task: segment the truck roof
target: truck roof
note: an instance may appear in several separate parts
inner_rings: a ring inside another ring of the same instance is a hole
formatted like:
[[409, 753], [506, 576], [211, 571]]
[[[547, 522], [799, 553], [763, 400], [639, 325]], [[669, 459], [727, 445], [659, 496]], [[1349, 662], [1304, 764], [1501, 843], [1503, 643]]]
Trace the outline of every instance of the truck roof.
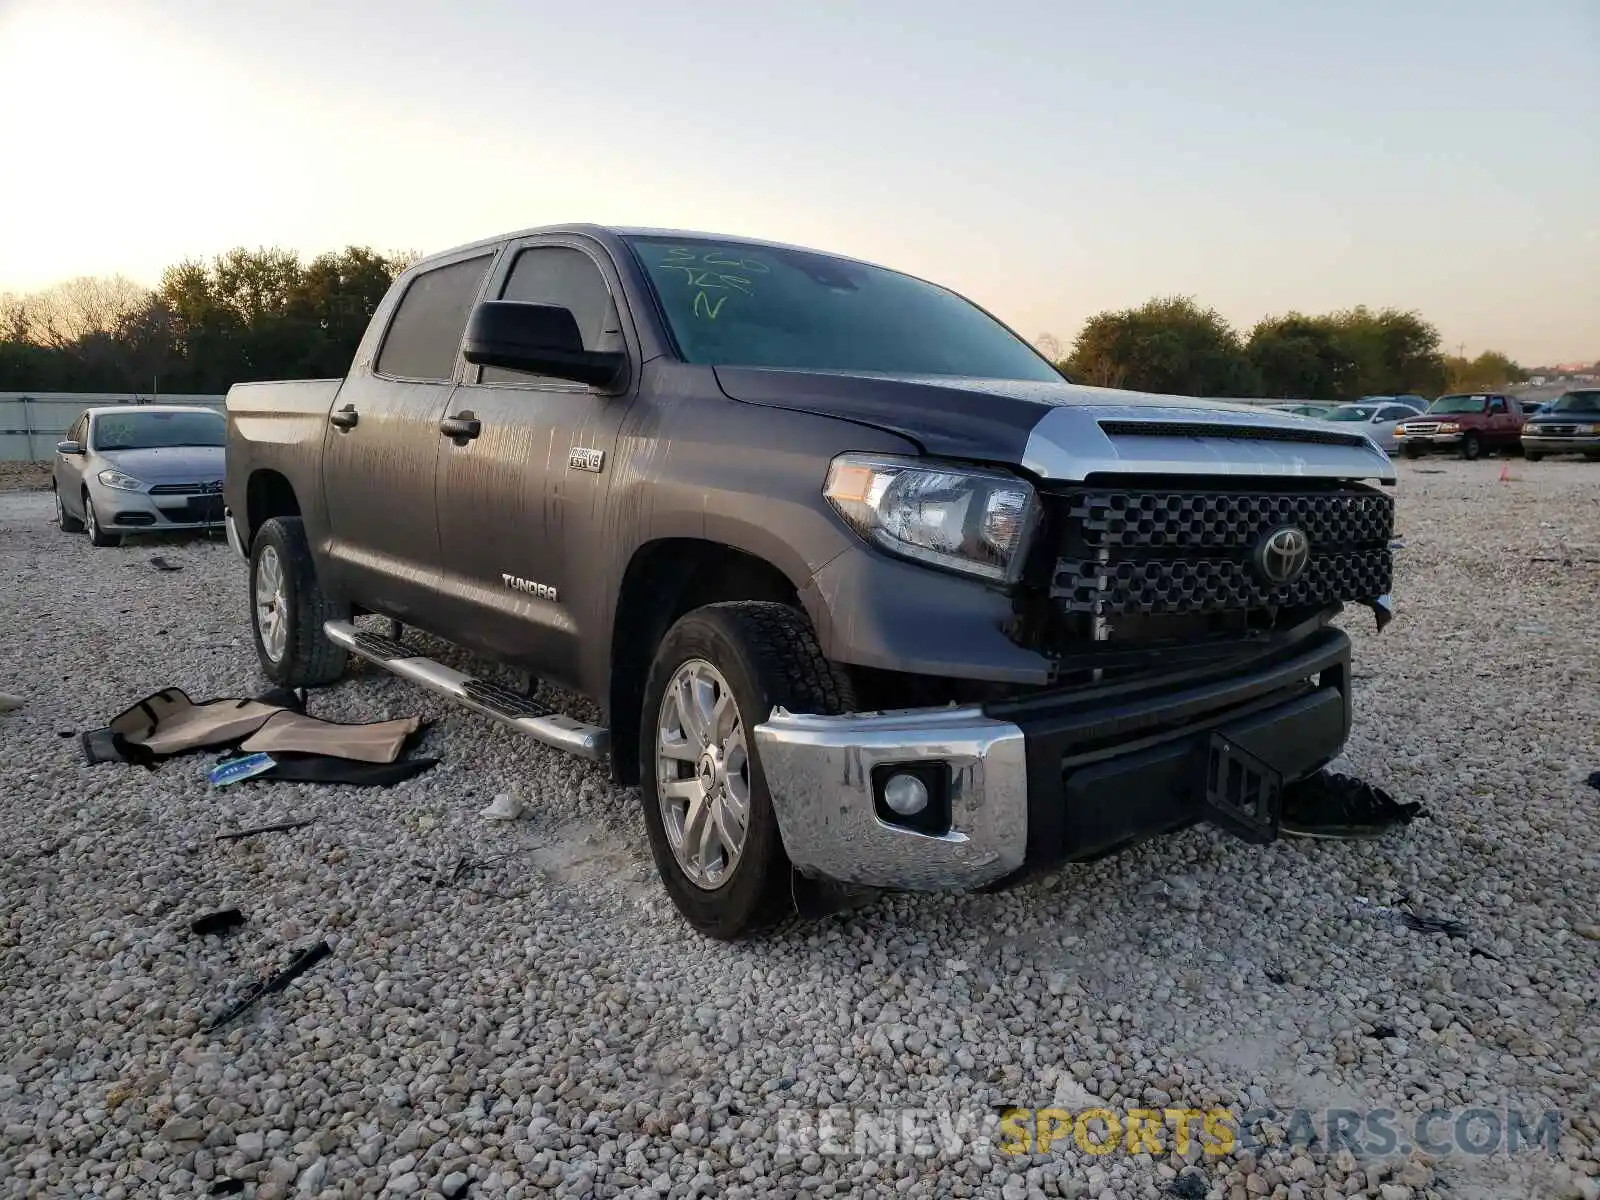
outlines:
[[93, 416], [134, 411], [149, 413], [209, 412], [221, 414], [218, 409], [205, 405], [145, 404], [116, 404], [85, 407], [84, 413]]
[[659, 237], [710, 240], [730, 244], [768, 247], [818, 254], [871, 266], [879, 265], [846, 254], [767, 239], [705, 231], [639, 226], [618, 226], [589, 223], [574, 223], [534, 227], [498, 234], [431, 253], [418, 260], [417, 267], [465, 251], [492, 246], [502, 242], [546, 234], [575, 234], [601, 238], [620, 239], [630, 237]]

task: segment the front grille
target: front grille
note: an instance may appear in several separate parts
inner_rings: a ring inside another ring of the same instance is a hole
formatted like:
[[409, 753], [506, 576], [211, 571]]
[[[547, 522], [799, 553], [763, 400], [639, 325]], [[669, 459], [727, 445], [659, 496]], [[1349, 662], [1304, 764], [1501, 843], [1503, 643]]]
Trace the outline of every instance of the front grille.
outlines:
[[1107, 436], [1198, 437], [1351, 446], [1365, 445], [1365, 436], [1309, 427], [1304, 429], [1275, 426], [1244, 425], [1215, 422], [1193, 422], [1106, 420], [1098, 424]]
[[[1098, 617], [1242, 613], [1284, 607], [1318, 607], [1340, 601], [1366, 600], [1390, 592], [1392, 576], [1393, 501], [1382, 492], [1356, 484], [1331, 487], [1250, 491], [1207, 489], [1089, 489], [1052, 497], [1061, 535], [1049, 594], [1060, 612]], [[1301, 574], [1274, 586], [1256, 567], [1256, 551], [1267, 536], [1284, 527], [1299, 528], [1309, 540], [1309, 557]]]
[[1290, 584], [1274, 588], [1260, 581], [1248, 562], [1231, 558], [1123, 560], [1106, 563], [1067, 559], [1059, 560], [1052, 595], [1070, 613], [1163, 615], [1243, 611], [1280, 605], [1307, 606], [1386, 595], [1391, 585], [1391, 557], [1386, 548], [1313, 555], [1303, 573]]
[[1440, 422], [1413, 422], [1409, 421], [1402, 424], [1406, 434], [1432, 434], [1438, 431]]
[[208, 481], [206, 482], [174, 483], [153, 485], [148, 493], [153, 496], [175, 496], [216, 495], [222, 492], [222, 481]]
[[170, 520], [177, 523], [213, 523], [222, 521], [224, 504], [222, 496], [197, 496], [190, 499], [185, 504], [175, 505], [164, 504], [158, 506], [163, 514]]
[[1577, 425], [1551, 425], [1535, 425], [1530, 432], [1538, 436], [1544, 435], [1571, 436], [1577, 433]]

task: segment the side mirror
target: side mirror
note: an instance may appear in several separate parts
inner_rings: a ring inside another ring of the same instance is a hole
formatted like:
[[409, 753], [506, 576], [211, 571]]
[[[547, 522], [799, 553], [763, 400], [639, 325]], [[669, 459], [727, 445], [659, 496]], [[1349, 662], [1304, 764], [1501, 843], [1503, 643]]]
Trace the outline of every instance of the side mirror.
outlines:
[[627, 361], [623, 353], [586, 350], [574, 315], [566, 307], [509, 301], [486, 301], [476, 305], [468, 321], [462, 354], [469, 363], [567, 379], [602, 388], [613, 387], [619, 381]]
[[83, 455], [85, 451], [84, 447], [77, 440], [62, 440], [57, 443], [56, 448], [57, 453], [63, 455]]

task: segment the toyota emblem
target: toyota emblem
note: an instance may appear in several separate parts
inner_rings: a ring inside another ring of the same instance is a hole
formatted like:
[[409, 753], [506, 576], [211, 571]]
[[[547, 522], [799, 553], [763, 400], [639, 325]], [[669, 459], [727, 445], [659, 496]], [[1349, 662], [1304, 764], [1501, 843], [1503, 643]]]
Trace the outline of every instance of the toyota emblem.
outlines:
[[1261, 579], [1273, 588], [1281, 588], [1295, 581], [1304, 571], [1309, 561], [1310, 545], [1307, 535], [1298, 527], [1284, 526], [1270, 531], [1261, 538], [1254, 553], [1254, 566]]

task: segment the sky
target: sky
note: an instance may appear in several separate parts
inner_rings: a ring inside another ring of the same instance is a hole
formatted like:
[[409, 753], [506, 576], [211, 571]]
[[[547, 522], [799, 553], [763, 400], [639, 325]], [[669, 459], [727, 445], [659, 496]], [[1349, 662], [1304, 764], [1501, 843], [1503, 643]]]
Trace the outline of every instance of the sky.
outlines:
[[574, 221], [677, 227], [772, 238], [851, 254], [940, 281], [986, 306], [1030, 339], [1048, 331], [1067, 345], [1090, 314], [1190, 294], [1244, 328], [1266, 314], [1368, 305], [1418, 310], [1441, 329], [1448, 351], [1500, 349], [1527, 365], [1600, 358], [1600, 0], [996, 0], [612, 1], [540, 0], [0, 0], [0, 291], [28, 292], [76, 275], [120, 273], [153, 285], [166, 265], [240, 246], [282, 246], [310, 255], [349, 244], [427, 252], [529, 226]]

